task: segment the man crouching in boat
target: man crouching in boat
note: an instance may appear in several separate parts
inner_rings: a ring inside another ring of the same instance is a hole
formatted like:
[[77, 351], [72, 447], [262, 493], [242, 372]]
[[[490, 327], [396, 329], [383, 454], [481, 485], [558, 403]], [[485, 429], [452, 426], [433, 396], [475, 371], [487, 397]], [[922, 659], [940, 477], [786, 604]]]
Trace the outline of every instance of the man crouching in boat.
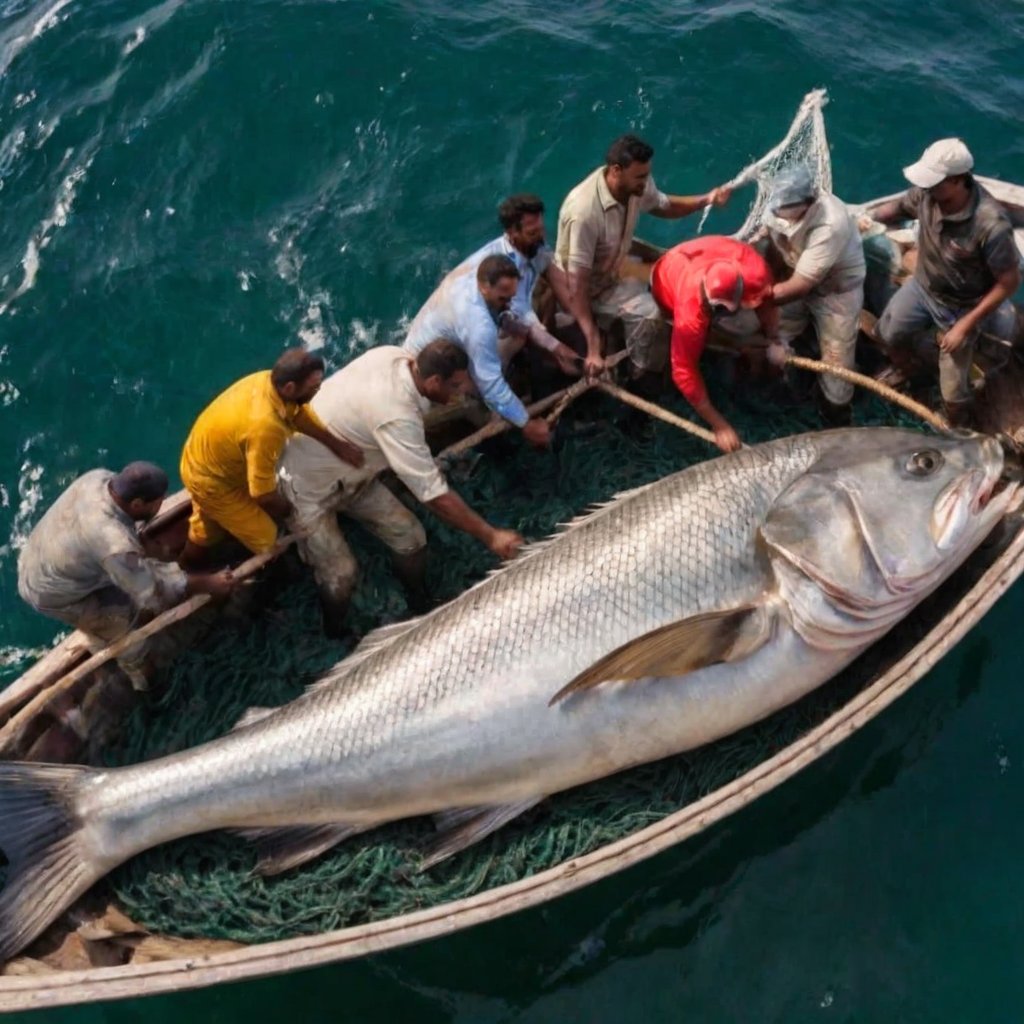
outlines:
[[669, 195], [659, 190], [650, 174], [654, 148], [635, 135], [623, 135], [610, 145], [604, 163], [568, 193], [560, 210], [555, 252], [555, 266], [567, 276], [570, 312], [585, 337], [587, 351], [585, 366], [588, 377], [601, 372], [604, 364], [601, 330], [609, 332], [622, 327], [624, 344], [629, 348], [633, 377], [642, 379], [644, 373], [660, 374], [667, 362], [668, 344], [666, 325], [644, 282], [620, 273], [621, 264], [629, 257], [640, 212], [668, 219], [685, 217], [708, 206], [723, 206], [732, 194], [724, 186], [696, 196]]
[[410, 610], [422, 613], [430, 605], [426, 589], [426, 535], [419, 521], [377, 477], [390, 467], [414, 496], [445, 522], [473, 536], [500, 558], [512, 558], [524, 541], [516, 531], [491, 526], [450, 489], [434, 461], [425, 439], [423, 416], [432, 403], [447, 404], [470, 386], [467, 353], [451, 341], [440, 339], [425, 345], [415, 357], [397, 346], [379, 346], [367, 351], [327, 379], [311, 406], [329, 430], [351, 439], [366, 456], [360, 469], [344, 465], [309, 437], [295, 436], [287, 443], [280, 465], [281, 488], [294, 507], [293, 528], [300, 534], [299, 551], [313, 569], [320, 593], [325, 632], [333, 636], [343, 635], [348, 604], [358, 579], [358, 565], [339, 528], [337, 512], [357, 520], [391, 549], [394, 569], [405, 590]]
[[[209, 574], [186, 573], [177, 565], [146, 557], [136, 524], [155, 517], [169, 488], [166, 474], [153, 463], [137, 461], [115, 474], [107, 469], [94, 469], [75, 480], [49, 509], [30, 534], [18, 560], [18, 587], [21, 597], [38, 612], [85, 632], [96, 651], [121, 637], [190, 594], [207, 593], [215, 597], [227, 596], [235, 583], [228, 570]], [[117, 661], [136, 689], [146, 689], [150, 669], [144, 640], [129, 647]]]
[[467, 353], [470, 377], [481, 399], [493, 413], [520, 428], [525, 439], [534, 446], [545, 447], [550, 441], [550, 427], [543, 417], [531, 417], [505, 378], [499, 336], [499, 326], [509, 317], [520, 288], [521, 273], [514, 260], [503, 253], [485, 255], [475, 264], [469, 259], [447, 275], [414, 318], [403, 346], [412, 355], [418, 354], [426, 345], [439, 338], [447, 339]]
[[972, 178], [973, 157], [961, 139], [951, 138], [932, 143], [917, 162], [903, 169], [912, 187], [899, 198], [866, 211], [868, 216], [885, 224], [916, 218], [919, 223], [917, 264], [913, 275], [889, 301], [876, 327], [879, 341], [895, 350], [912, 343], [919, 332], [933, 325], [939, 328], [939, 381], [946, 417], [953, 426], [969, 426], [973, 417], [973, 399], [969, 379], [975, 340], [982, 329], [1012, 342], [1017, 317], [1009, 299], [1020, 285], [1021, 277], [1011, 221], [999, 203]]
[[739, 434], [711, 402], [698, 364], [713, 322], [718, 317], [735, 314], [742, 309], [755, 311], [765, 339], [769, 344], [777, 341], [778, 311], [766, 301], [772, 292], [773, 278], [765, 259], [750, 245], [722, 236], [707, 236], [679, 244], [660, 257], [651, 267], [650, 290], [660, 309], [672, 322], [670, 349], [672, 379], [679, 390], [714, 432], [716, 445], [724, 452], [736, 451], [741, 445]]
[[283, 352], [272, 369], [248, 375], [221, 393], [198, 417], [185, 443], [180, 464], [181, 477], [193, 500], [187, 543], [179, 561], [187, 568], [205, 565], [211, 557], [211, 549], [230, 534], [256, 555], [270, 550], [277, 541], [277, 522], [284, 520], [292, 509], [277, 490], [277, 463], [288, 436], [297, 431], [307, 435], [335, 458], [361, 466], [363, 454], [356, 446], [329, 433], [307, 406], [323, 382], [324, 360], [297, 347]]
[[[824, 362], [853, 370], [860, 313], [863, 305], [866, 267], [858, 225], [843, 202], [829, 193], [819, 193], [808, 167], [796, 164], [777, 175], [771, 185], [766, 222], [770, 246], [792, 273], [786, 280], [773, 284], [770, 299], [780, 307], [779, 340], [784, 347], [801, 335], [812, 320]], [[815, 392], [822, 418], [829, 427], [850, 426], [853, 385], [829, 374], [819, 377]]]

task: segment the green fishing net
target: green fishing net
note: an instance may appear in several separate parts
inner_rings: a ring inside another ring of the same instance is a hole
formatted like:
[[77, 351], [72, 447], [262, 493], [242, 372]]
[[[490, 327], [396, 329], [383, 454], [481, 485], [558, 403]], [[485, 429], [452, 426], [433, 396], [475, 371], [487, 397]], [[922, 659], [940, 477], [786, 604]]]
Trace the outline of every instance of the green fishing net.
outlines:
[[[128, 915], [156, 932], [257, 943], [373, 921], [455, 900], [536, 873], [634, 832], [729, 782], [798, 738], [849, 699], [871, 674], [863, 664], [772, 718], [703, 749], [640, 768], [553, 797], [471, 849], [426, 872], [416, 871], [417, 859], [435, 835], [427, 818], [397, 823], [354, 838], [308, 866], [269, 880], [252, 874], [256, 856], [244, 840], [227, 834], [201, 835], [151, 850], [118, 869], [107, 883]], [[348, 652], [348, 645], [323, 639], [313, 582], [303, 577], [282, 592], [256, 620], [222, 623], [175, 663], [161, 698], [136, 711], [107, 757], [109, 764], [127, 764], [177, 751], [224, 734], [248, 706], [286, 703]], [[452, 481], [469, 503], [494, 522], [518, 528], [529, 537], [540, 538], [591, 504], [709, 457], [707, 444], [653, 419], [623, 424], [623, 406], [593, 393], [563, 417], [564, 434], [555, 452], [537, 453], [512, 436], [490, 453], [453, 468]], [[383, 547], [353, 526], [348, 533], [364, 572], [351, 616], [358, 634], [407, 614]], [[437, 597], [452, 598], [493, 568], [493, 559], [479, 544], [423, 513], [432, 551], [431, 586]], [[715, 396], [749, 444], [820, 427], [810, 403], [783, 409], [770, 395], [752, 388], [741, 400]], [[908, 424], [880, 401], [860, 395], [855, 414], [858, 424]], [[662, 403], [686, 417], [689, 409], [667, 397]]]

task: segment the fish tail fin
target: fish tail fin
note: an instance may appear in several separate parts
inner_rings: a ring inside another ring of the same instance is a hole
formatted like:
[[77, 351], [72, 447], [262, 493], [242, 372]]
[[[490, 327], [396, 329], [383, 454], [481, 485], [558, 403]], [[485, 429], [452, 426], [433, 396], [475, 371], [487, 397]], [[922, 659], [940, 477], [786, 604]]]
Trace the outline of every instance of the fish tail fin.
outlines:
[[85, 767], [26, 763], [0, 763], [0, 850], [7, 860], [6, 883], [0, 893], [0, 965], [29, 944], [103, 873], [81, 851], [80, 822], [75, 808], [77, 792], [83, 780], [94, 771]]

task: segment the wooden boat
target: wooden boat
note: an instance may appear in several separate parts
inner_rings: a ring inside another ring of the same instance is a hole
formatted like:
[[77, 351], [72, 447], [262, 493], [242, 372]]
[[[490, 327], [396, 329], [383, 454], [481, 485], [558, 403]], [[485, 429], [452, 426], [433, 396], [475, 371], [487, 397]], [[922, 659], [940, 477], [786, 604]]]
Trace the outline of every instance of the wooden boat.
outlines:
[[[841, 684], [850, 698], [787, 746], [707, 795], [614, 842], [514, 882], [408, 914], [319, 934], [248, 946], [227, 942], [148, 935], [113, 908], [74, 908], [35, 945], [0, 971], [0, 1011], [11, 1011], [182, 990], [286, 972], [344, 960], [440, 936], [553, 899], [644, 860], [708, 828], [793, 776], [868, 722], [910, 688], [966, 635], [1024, 571], [1024, 515], [1019, 505], [1008, 513], [1002, 528], [938, 592], [827, 687]], [[83, 638], [73, 633], [0, 695], [0, 729], [23, 705], [88, 657]], [[1024, 441], [1024, 371], [1013, 360], [986, 386], [992, 389], [985, 404], [986, 429]], [[188, 510], [187, 496], [176, 495], [149, 531], [151, 544], [173, 550]], [[984, 178], [980, 181], [1005, 205], [1014, 221], [1018, 245], [1024, 255], [1024, 188]], [[52, 951], [73, 952], [83, 966], [62, 970]], [[51, 724], [41, 723], [29, 745], [40, 743]]]

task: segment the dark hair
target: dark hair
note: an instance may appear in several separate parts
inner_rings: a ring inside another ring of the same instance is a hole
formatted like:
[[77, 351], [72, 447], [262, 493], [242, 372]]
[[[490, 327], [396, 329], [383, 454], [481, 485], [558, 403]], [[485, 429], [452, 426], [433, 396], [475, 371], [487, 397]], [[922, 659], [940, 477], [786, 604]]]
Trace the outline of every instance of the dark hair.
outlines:
[[448, 380], [457, 372], [468, 369], [469, 363], [467, 353], [456, 344], [444, 338], [438, 338], [428, 343], [417, 355], [415, 361], [417, 370], [422, 378], [429, 378], [438, 374], [444, 382]]
[[479, 284], [496, 285], [499, 280], [508, 277], [519, 279], [520, 275], [515, 263], [507, 256], [502, 254], [494, 254], [486, 257], [482, 260], [477, 269], [477, 280]]
[[609, 147], [606, 154], [606, 166], [618, 165], [623, 168], [628, 168], [633, 162], [648, 163], [654, 155], [654, 148], [637, 136], [632, 134], [626, 134], [616, 139]]
[[168, 477], [160, 467], [148, 461], [133, 461], [127, 465], [117, 474], [113, 476], [110, 486], [114, 494], [125, 503], [138, 499], [147, 503], [164, 497], [168, 489]]
[[299, 346], [287, 350], [276, 360], [271, 372], [271, 380], [275, 388], [279, 389], [290, 383], [300, 384], [307, 380], [309, 376], [318, 371], [323, 371], [325, 366], [323, 358], [307, 351]]
[[498, 217], [500, 224], [506, 230], [520, 227], [524, 214], [541, 214], [545, 211], [543, 202], [537, 195], [528, 193], [510, 195], [498, 206]]

